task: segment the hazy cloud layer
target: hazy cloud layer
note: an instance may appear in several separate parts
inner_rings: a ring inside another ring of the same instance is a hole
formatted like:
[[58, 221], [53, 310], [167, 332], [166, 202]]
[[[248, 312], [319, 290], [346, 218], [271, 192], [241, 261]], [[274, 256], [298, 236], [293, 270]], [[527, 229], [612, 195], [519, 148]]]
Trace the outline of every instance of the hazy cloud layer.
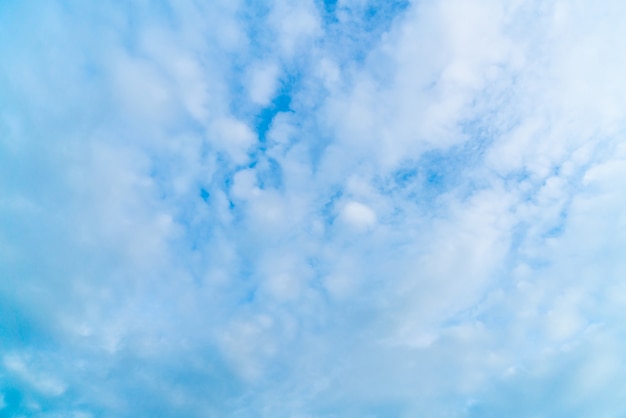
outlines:
[[313, 1], [119, 1], [101, 3], [4, 1], [0, 6], [0, 415], [44, 417], [619, 417], [626, 406], [626, 329], [622, 318], [626, 303], [626, 134], [626, 5], [619, 1], [443, 0], [428, 2], [361, 0]]

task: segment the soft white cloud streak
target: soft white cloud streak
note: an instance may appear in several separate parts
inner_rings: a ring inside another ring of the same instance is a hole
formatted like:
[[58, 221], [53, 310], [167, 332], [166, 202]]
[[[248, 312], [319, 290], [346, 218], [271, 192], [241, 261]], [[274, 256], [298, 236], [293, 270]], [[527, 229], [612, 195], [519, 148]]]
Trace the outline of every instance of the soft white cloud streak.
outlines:
[[626, 299], [623, 256], [626, 195], [620, 186], [626, 172], [624, 56], [621, 52], [625, 14], [620, 2], [442, 1], [427, 3], [356, 1], [250, 4], [239, 2], [120, 3], [88, 7], [78, 2], [0, 5], [0, 310], [1, 330], [0, 408], [10, 414], [37, 416], [407, 416], [617, 416], [624, 406], [624, 330], [620, 318]]

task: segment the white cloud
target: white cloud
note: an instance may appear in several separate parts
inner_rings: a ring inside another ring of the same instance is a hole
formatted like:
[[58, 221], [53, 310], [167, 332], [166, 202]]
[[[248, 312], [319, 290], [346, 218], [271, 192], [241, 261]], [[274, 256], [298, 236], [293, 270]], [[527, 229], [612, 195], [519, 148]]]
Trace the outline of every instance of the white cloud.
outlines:
[[261, 5], [219, 1], [208, 6], [186, 1], [167, 6], [149, 2], [117, 7], [52, 3], [42, 7], [6, 5], [0, 17], [0, 62], [0, 258], [0, 343], [7, 348], [0, 369], [5, 382], [0, 404], [9, 414], [201, 416], [498, 416], [609, 416], [624, 407], [623, 326], [626, 220], [624, 124], [624, 8], [620, 3], [453, 0], [408, 3], [371, 0], [291, 3], [280, 0]]
[[244, 200], [251, 199], [254, 195], [258, 195], [261, 191], [257, 188], [256, 179], [256, 174], [255, 170], [251, 169], [246, 169], [248, 170], [243, 170], [236, 173], [233, 179], [232, 195], [237, 198]]
[[317, 10], [313, 1], [309, 0], [299, 2], [297, 6], [286, 0], [275, 0], [268, 19], [269, 24], [276, 32], [275, 38], [277, 43], [277, 47], [284, 57], [288, 59], [301, 54], [311, 47], [312, 40], [317, 38], [320, 34], [320, 24]]
[[343, 220], [351, 226], [358, 229], [365, 229], [373, 226], [376, 222], [376, 215], [374, 211], [366, 205], [354, 201], [350, 201], [343, 207], [341, 214]]
[[66, 385], [61, 381], [53, 377], [37, 371], [33, 371], [32, 368], [24, 358], [18, 354], [4, 354], [2, 362], [6, 370], [24, 381], [38, 391], [47, 396], [51, 396], [56, 397], [62, 395], [67, 389]]
[[249, 75], [248, 88], [250, 100], [255, 103], [263, 106], [267, 106], [275, 94], [278, 86], [280, 71], [278, 66], [273, 63], [264, 63], [256, 66], [249, 70]]
[[246, 162], [248, 158], [247, 153], [251, 146], [255, 143], [256, 137], [252, 130], [243, 122], [232, 118], [220, 118], [215, 121], [209, 133], [211, 137], [210, 141], [218, 151], [226, 152], [229, 157], [237, 164], [242, 164]]

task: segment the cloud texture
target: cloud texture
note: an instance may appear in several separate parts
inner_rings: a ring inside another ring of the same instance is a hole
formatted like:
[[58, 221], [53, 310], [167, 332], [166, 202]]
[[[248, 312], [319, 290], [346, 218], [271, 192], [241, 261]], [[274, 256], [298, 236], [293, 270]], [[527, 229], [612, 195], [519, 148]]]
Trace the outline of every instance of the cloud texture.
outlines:
[[626, 77], [626, 4], [620, 1], [448, 0], [429, 1], [324, 0], [250, 2], [241, 0], [184, 1], [8, 1], [0, 3], [0, 415], [14, 417], [620, 417], [626, 407], [626, 329], [622, 318], [626, 303]]

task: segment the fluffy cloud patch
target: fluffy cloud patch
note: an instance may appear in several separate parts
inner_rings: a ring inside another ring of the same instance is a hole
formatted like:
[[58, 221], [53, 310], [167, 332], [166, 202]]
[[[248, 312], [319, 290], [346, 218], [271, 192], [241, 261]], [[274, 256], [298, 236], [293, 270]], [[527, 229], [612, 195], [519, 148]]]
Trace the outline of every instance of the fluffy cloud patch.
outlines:
[[244, 2], [117, 2], [115, 6], [53, 1], [43, 5], [9, 2], [0, 5], [0, 393], [0, 412], [8, 416], [384, 417], [617, 416], [624, 410], [624, 337], [626, 196], [621, 185], [626, 172], [623, 34], [625, 10], [621, 2], [493, 0], [419, 2], [364, 0], [286, 2], [278, 0], [261, 5]]

